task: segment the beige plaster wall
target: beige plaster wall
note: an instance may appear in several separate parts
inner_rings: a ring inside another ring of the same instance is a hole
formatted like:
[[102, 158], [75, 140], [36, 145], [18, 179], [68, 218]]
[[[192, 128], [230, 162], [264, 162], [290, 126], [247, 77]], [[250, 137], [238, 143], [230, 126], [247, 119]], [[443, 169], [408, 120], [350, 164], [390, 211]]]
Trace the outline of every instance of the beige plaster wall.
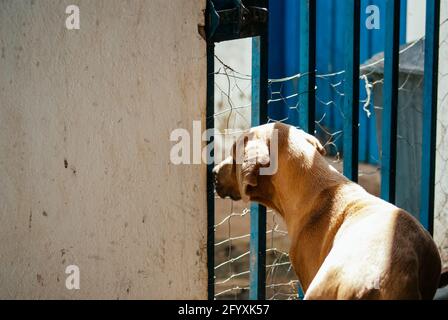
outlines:
[[[0, 298], [161, 298], [206, 298], [206, 165], [176, 166], [170, 163], [170, 132], [179, 126], [190, 130], [193, 120], [205, 120], [206, 57], [205, 44], [197, 32], [197, 24], [202, 22], [205, 1], [161, 0], [74, 0], [66, 1], [44, 0], [1, 0], [0, 8]], [[67, 30], [65, 9], [71, 3], [80, 7], [81, 30]], [[80, 290], [67, 290], [65, 268], [73, 264], [80, 268]]]

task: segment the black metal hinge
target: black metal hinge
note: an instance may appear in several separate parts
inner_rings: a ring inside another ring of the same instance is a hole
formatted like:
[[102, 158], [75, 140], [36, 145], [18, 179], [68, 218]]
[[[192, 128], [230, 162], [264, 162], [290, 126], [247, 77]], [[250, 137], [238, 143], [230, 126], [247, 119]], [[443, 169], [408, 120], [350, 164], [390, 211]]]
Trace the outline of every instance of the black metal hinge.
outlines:
[[199, 32], [204, 39], [210, 43], [218, 42], [262, 35], [266, 30], [268, 18], [268, 11], [265, 3], [267, 2], [262, 0], [257, 1], [253, 0], [208, 0], [205, 15], [205, 25], [199, 26]]

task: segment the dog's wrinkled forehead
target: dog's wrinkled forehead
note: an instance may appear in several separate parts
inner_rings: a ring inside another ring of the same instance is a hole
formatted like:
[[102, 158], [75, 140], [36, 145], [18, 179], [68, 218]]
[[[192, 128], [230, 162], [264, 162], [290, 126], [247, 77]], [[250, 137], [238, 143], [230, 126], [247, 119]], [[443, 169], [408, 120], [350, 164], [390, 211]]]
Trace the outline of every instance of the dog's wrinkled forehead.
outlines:
[[[310, 145], [322, 155], [326, 154], [325, 149], [316, 137], [294, 127], [280, 123], [271, 123], [252, 128], [246, 133], [242, 134], [233, 145], [231, 152], [231, 156], [238, 161], [244, 152], [257, 152], [260, 154], [269, 154], [273, 150], [279, 152], [281, 148], [287, 147], [293, 149], [303, 150], [307, 149]], [[252, 155], [246, 155], [250, 158], [258, 156], [254, 154]], [[263, 161], [262, 156], [260, 159]], [[268, 153], [267, 150], [271, 151]]]
[[260, 148], [266, 148], [266, 152], [269, 146], [269, 142], [268, 133], [272, 130], [265, 130], [269, 127], [255, 127], [244, 133], [236, 139], [231, 149], [231, 156], [236, 160], [241, 160], [246, 151], [245, 157], [249, 159], [255, 159], [257, 156], [257, 150], [260, 151], [259, 147]]

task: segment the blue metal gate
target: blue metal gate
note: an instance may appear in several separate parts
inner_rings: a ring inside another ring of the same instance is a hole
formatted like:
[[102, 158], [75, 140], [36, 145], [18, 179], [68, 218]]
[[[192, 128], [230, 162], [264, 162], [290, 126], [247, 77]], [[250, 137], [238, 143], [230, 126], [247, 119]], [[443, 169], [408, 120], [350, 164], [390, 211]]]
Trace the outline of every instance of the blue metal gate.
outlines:
[[[242, 4], [269, 9], [268, 1], [210, 0], [206, 11], [207, 50], [207, 129], [214, 127], [214, 42], [242, 37], [253, 36], [252, 63], [252, 127], [268, 122], [269, 117], [268, 92], [270, 84], [268, 77], [268, 29], [268, 21], [262, 19], [254, 22], [258, 26], [248, 31], [234, 26], [218, 29], [219, 20], [216, 16], [216, 9], [226, 9], [235, 8]], [[423, 135], [420, 221], [432, 234], [433, 228], [437, 100], [438, 55], [439, 33], [440, 0], [426, 0], [426, 30], [423, 102]], [[395, 185], [397, 150], [397, 116], [399, 47], [403, 40], [402, 7], [405, 1], [385, 0], [385, 14], [384, 105], [382, 120], [381, 197], [391, 203], [395, 203]], [[361, 0], [344, 0], [345, 42], [345, 55], [343, 125], [344, 175], [354, 181], [358, 179], [359, 143], [359, 95], [361, 31]], [[300, 12], [299, 47], [299, 73], [301, 77], [298, 97], [300, 108], [296, 125], [311, 133], [315, 133], [316, 113], [316, 2], [311, 0], [297, 0]], [[266, 257], [266, 208], [252, 203], [250, 213], [251, 222], [250, 239], [250, 299], [265, 299]], [[209, 279], [208, 294], [210, 299], [214, 299], [214, 192], [212, 172], [213, 164], [209, 164], [207, 174], [208, 228], [207, 246]], [[209, 30], [216, 31], [214, 39]]]

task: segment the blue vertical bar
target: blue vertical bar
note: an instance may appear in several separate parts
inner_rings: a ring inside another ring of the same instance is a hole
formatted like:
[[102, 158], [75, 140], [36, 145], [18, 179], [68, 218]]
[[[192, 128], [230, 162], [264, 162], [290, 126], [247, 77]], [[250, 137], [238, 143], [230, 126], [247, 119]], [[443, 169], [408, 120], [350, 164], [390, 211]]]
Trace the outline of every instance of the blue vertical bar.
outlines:
[[[299, 17], [300, 11], [300, 1], [293, 0], [274, 1], [276, 2], [284, 2], [284, 11], [279, 20], [284, 20], [284, 27], [283, 34], [285, 35], [284, 48], [284, 56], [285, 76], [290, 76], [300, 73], [300, 59], [298, 59], [300, 48], [300, 21]], [[287, 99], [288, 117], [283, 121], [286, 123], [291, 125], [298, 126], [300, 117], [300, 108], [289, 108], [295, 106], [299, 106], [299, 96], [293, 98]], [[299, 84], [300, 82], [298, 78], [280, 84], [285, 97], [299, 92]], [[269, 109], [270, 113], [272, 112], [272, 108], [270, 104]], [[276, 46], [271, 52], [277, 49]], [[269, 73], [271, 74], [271, 66]], [[272, 21], [271, 25], [275, 23]], [[272, 39], [276, 37], [271, 37]]]
[[[286, 2], [282, 0], [283, 1], [271, 1], [269, 8], [269, 33], [270, 37], [269, 42], [269, 77], [276, 79], [291, 75], [291, 74], [286, 65], [287, 53], [291, 55], [291, 50], [287, 50], [286, 46], [287, 40], [292, 36], [286, 31], [289, 27], [285, 14]], [[288, 105], [290, 101], [279, 100], [270, 102], [269, 107], [269, 118], [275, 121], [286, 119], [291, 115]], [[281, 88], [280, 84], [271, 84], [270, 89], [274, 92], [280, 90]]]
[[398, 98], [399, 57], [400, 33], [400, 5], [401, 1], [387, 0], [386, 5], [385, 57], [384, 66], [384, 87], [383, 91], [384, 103], [382, 114], [382, 144], [381, 167], [381, 197], [385, 200], [392, 203], [395, 203], [396, 175], [396, 160], [397, 138], [397, 120]]
[[[252, 300], [257, 300], [259, 295], [260, 288], [259, 283], [259, 268], [260, 270], [259, 261], [259, 224], [260, 206], [256, 203], [251, 203], [250, 210], [250, 287], [249, 298]], [[260, 73], [260, 38], [258, 37], [252, 39], [252, 93], [251, 100], [252, 98], [251, 117], [251, 126], [255, 126], [259, 125], [260, 103], [259, 95], [260, 93], [259, 87]]]
[[350, 179], [356, 182], [358, 178], [358, 164], [359, 120], [359, 76], [360, 46], [360, 0], [345, 0], [345, 19], [346, 23], [345, 56], [345, 85], [344, 89], [345, 95], [343, 113], [344, 113], [343, 124], [343, 146], [344, 158], [343, 163], [344, 175]]
[[[249, 296], [251, 300], [264, 300], [266, 289], [266, 209], [264, 206], [252, 203], [250, 213], [250, 294]], [[257, 126], [267, 122], [268, 72], [268, 37], [266, 29], [261, 36], [253, 38], [252, 45], [252, 105], [251, 126]]]
[[426, 0], [426, 7], [425, 56], [424, 72], [423, 111], [423, 129], [422, 152], [422, 166], [421, 195], [422, 193], [421, 205], [420, 220], [424, 227], [432, 234], [433, 230], [434, 205], [435, 171], [436, 134], [438, 75], [438, 59], [440, 16], [440, 0]]
[[[214, 268], [214, 249], [215, 245], [214, 241], [215, 207], [214, 203], [215, 199], [214, 188], [214, 180], [212, 171], [215, 163], [207, 164], [207, 245], [207, 259], [208, 281], [208, 300], [214, 300], [214, 285], [215, 281]], [[206, 129], [214, 129], [214, 44], [207, 44], [207, 87], [206, 110]], [[210, 141], [207, 145], [207, 148], [213, 148], [213, 135]], [[213, 149], [209, 154], [213, 157]]]
[[316, 0], [300, 0], [300, 72], [302, 76], [299, 81], [300, 81], [299, 91], [300, 95], [300, 114], [299, 123], [301, 128], [309, 133], [314, 134], [315, 130], [315, 82], [316, 58]]
[[401, 0], [400, 15], [400, 44], [406, 44], [407, 36], [407, 0]]

